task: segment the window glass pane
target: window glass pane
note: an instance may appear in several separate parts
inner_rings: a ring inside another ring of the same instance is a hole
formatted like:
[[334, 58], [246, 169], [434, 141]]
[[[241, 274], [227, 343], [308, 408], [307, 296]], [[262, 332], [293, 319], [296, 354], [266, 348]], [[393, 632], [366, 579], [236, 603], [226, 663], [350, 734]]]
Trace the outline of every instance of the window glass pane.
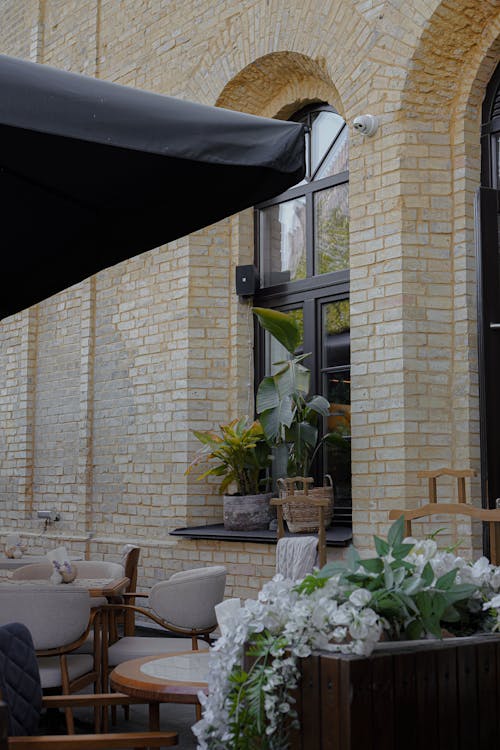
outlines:
[[261, 270], [263, 286], [267, 286], [305, 278], [306, 274], [305, 204], [305, 196], [264, 209], [260, 213], [260, 224]]
[[315, 246], [315, 274], [317, 275], [349, 268], [349, 224], [348, 201], [348, 184], [343, 184], [320, 191], [314, 195], [314, 224]]
[[338, 444], [327, 445], [324, 450], [324, 459], [325, 473], [330, 474], [333, 482], [335, 503], [334, 520], [350, 520], [352, 504], [351, 469], [351, 437], [350, 380], [349, 370], [347, 368], [324, 374], [325, 386], [325, 394], [330, 403], [330, 415], [327, 419], [327, 430], [339, 434], [340, 440]]
[[316, 174], [314, 179], [319, 179], [334, 175], [348, 170], [348, 130], [345, 126], [333, 145], [325, 160]]
[[312, 116], [311, 131], [311, 172], [313, 173], [329, 148], [331, 144], [344, 124], [343, 118], [332, 112], [322, 111], [317, 114]]
[[496, 146], [497, 166], [497, 184], [500, 185], [500, 136], [496, 136]]
[[[274, 374], [280, 367], [274, 363], [290, 359], [292, 355], [272, 336], [266, 332], [265, 339], [266, 367], [266, 374]], [[304, 338], [303, 331], [303, 308], [285, 311], [298, 325], [301, 332], [301, 342]], [[294, 353], [298, 354], [302, 353], [303, 347], [302, 346]]]
[[[330, 405], [329, 409], [330, 413], [326, 421], [326, 429], [339, 435], [339, 444], [326, 445], [324, 451], [324, 464], [326, 473], [331, 475], [334, 487], [336, 514], [337, 519], [349, 516], [351, 505], [351, 450], [350, 363], [350, 347], [349, 332], [350, 322], [349, 299], [322, 304], [322, 348], [323, 392]], [[325, 372], [325, 367], [330, 369]]]
[[324, 304], [322, 307], [323, 321], [323, 341], [322, 368], [328, 368], [341, 366], [350, 364], [350, 317], [349, 300], [346, 299], [336, 302]]

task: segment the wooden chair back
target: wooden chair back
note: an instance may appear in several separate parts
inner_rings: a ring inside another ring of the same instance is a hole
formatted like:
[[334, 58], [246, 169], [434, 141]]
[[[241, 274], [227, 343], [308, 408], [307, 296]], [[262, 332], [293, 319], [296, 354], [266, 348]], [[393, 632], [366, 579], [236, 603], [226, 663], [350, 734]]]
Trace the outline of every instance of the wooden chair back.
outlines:
[[[405, 521], [405, 536], [412, 536], [412, 521], [423, 518], [444, 515], [449, 515], [454, 517], [465, 516], [488, 524], [489, 530], [490, 554], [490, 562], [496, 565], [500, 564], [500, 509], [489, 509], [479, 508], [466, 503], [465, 486], [465, 479], [476, 475], [475, 470], [456, 470], [444, 468], [432, 471], [422, 471], [417, 473], [419, 477], [428, 479], [429, 485], [429, 503], [415, 509], [394, 509], [389, 512], [389, 520], [397, 520], [402, 514]], [[458, 503], [442, 503], [437, 501], [437, 489], [436, 480], [442, 476], [456, 477], [458, 488]]]
[[[137, 588], [138, 566], [141, 551], [140, 547], [133, 547], [126, 555], [124, 562], [124, 574], [129, 579], [130, 583], [126, 591], [128, 595], [135, 593]], [[133, 636], [135, 633], [135, 612], [132, 610], [126, 610], [124, 614], [124, 622], [123, 627], [125, 636]], [[135, 597], [128, 596], [126, 604], [135, 605]]]
[[[318, 556], [319, 566], [322, 567], [326, 564], [326, 538], [324, 518], [325, 510], [329, 505], [329, 498], [316, 498], [308, 494], [308, 486], [313, 484], [314, 479], [309, 478], [295, 477], [282, 480], [285, 484], [287, 493], [286, 497], [271, 499], [270, 504], [277, 508], [277, 520], [278, 522], [277, 535], [278, 540], [285, 536], [285, 531], [283, 513], [283, 505], [288, 504], [299, 504], [317, 507], [319, 516], [318, 539]], [[298, 483], [302, 485], [298, 492], [295, 489]]]
[[416, 473], [419, 478], [428, 478], [429, 503], [437, 503], [437, 479], [442, 476], [449, 476], [457, 479], [458, 497], [458, 503], [466, 503], [465, 479], [473, 477], [477, 475], [476, 471], [471, 469], [461, 470], [456, 470], [443, 467], [437, 470], [425, 471], [420, 471]]

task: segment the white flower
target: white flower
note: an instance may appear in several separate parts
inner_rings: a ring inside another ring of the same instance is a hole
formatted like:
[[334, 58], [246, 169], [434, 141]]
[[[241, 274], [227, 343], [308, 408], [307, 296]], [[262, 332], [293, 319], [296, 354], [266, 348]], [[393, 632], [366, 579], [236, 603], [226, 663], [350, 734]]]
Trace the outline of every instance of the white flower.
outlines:
[[495, 595], [492, 599], [488, 601], [483, 604], [483, 610], [494, 609], [499, 609], [500, 607], [500, 595]]
[[367, 589], [359, 588], [352, 592], [348, 600], [357, 607], [362, 607], [367, 605], [371, 601], [372, 595]]

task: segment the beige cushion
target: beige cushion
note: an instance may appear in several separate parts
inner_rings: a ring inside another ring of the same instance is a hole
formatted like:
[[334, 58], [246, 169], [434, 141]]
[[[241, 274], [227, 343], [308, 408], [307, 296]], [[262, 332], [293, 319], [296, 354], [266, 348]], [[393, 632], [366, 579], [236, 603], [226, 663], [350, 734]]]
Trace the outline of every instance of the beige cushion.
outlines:
[[[60, 687], [62, 683], [61, 681], [60, 662], [59, 657], [55, 656], [53, 657], [39, 657], [38, 661], [41, 683], [43, 689], [56, 687]], [[71, 681], [93, 670], [93, 660], [92, 656], [83, 654], [70, 655], [66, 656], [69, 678]]]
[[[192, 645], [191, 638], [153, 637], [143, 637], [132, 636], [122, 638], [109, 647], [108, 656], [109, 666], [116, 666], [125, 661], [132, 659], [158, 655], [175, 653], [192, 650]], [[206, 642], [199, 640], [198, 645], [200, 650], [206, 650], [210, 647]]]
[[158, 583], [152, 587], [149, 598], [149, 606], [155, 613], [169, 624], [185, 629], [209, 629], [216, 625], [215, 605], [223, 600], [226, 580], [226, 569], [221, 565], [184, 571], [174, 574], [169, 580]]
[[87, 590], [79, 587], [49, 584], [42, 581], [38, 584], [24, 583], [20, 580], [17, 584], [0, 582], [0, 625], [16, 622], [26, 625], [31, 633], [36, 649], [48, 649], [70, 644], [78, 639], [86, 630], [90, 615], [91, 599]]

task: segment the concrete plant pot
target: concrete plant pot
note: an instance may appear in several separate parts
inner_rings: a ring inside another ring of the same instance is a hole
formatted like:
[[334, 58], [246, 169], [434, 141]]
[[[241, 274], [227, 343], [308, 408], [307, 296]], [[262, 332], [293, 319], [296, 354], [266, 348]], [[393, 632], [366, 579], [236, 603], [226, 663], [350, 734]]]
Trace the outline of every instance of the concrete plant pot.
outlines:
[[224, 526], [226, 530], [243, 531], [257, 530], [267, 529], [271, 520], [274, 516], [273, 509], [270, 505], [269, 501], [273, 497], [273, 493], [265, 493], [256, 495], [223, 495], [223, 506]]

